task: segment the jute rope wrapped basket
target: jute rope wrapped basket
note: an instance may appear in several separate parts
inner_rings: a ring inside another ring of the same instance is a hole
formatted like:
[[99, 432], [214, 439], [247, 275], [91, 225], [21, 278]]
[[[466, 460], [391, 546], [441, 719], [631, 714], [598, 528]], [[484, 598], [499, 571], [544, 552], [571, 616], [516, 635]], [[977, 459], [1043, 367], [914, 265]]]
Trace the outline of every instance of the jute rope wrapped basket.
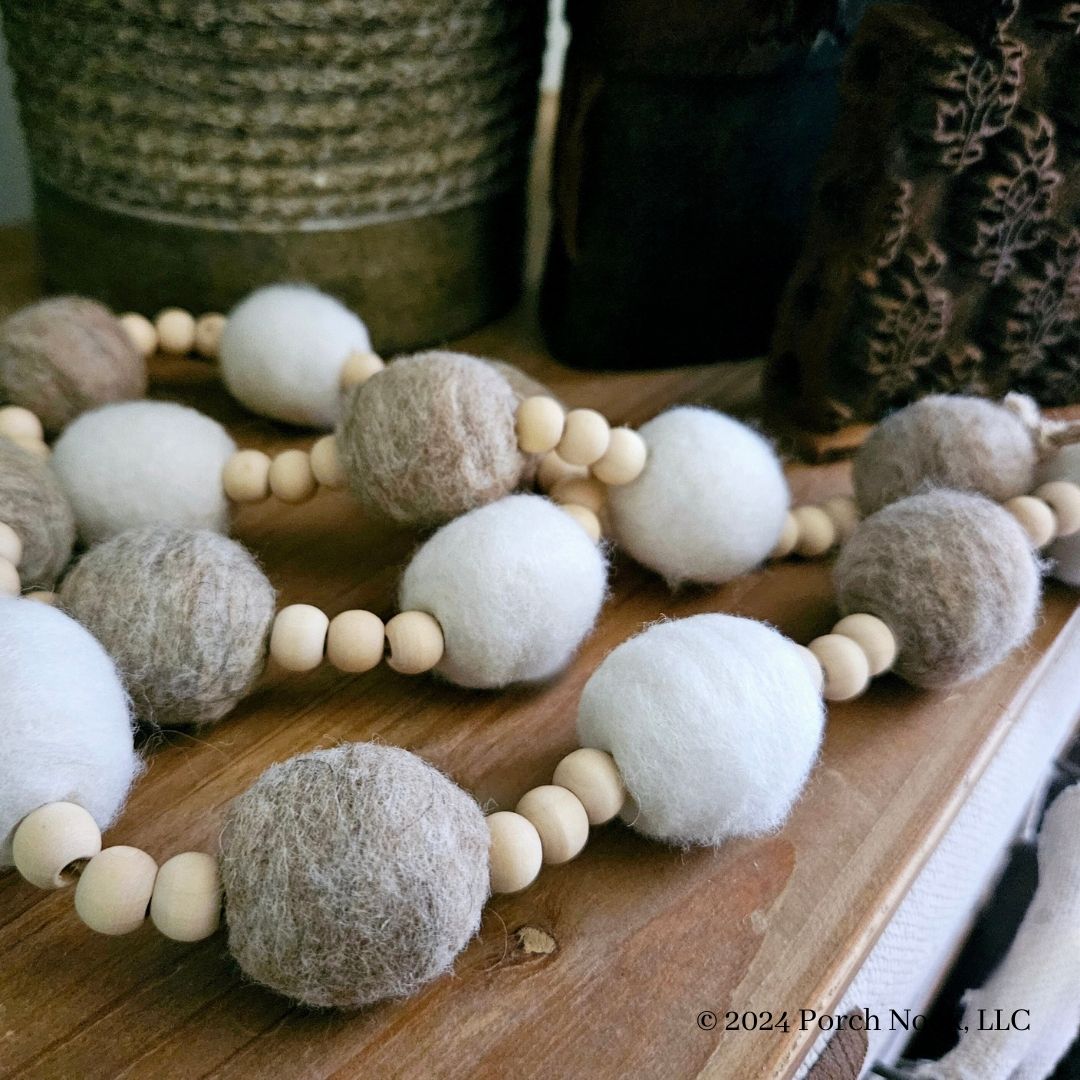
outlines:
[[535, 109], [544, 9], [541, 0], [254, 0], [238, 3], [186, 3], [169, 0], [0, 0], [35, 175], [39, 228], [51, 287], [100, 296], [116, 306], [150, 311], [170, 302], [201, 309], [225, 307], [256, 284], [284, 278], [314, 280], [361, 308], [381, 349], [403, 348], [454, 335], [498, 312], [514, 299], [518, 285], [524, 184]]

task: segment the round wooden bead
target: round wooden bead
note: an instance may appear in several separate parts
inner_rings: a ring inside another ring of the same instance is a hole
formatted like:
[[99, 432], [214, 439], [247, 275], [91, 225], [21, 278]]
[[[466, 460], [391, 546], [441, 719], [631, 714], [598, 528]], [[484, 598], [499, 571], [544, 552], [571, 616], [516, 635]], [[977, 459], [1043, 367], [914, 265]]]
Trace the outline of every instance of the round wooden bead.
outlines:
[[23, 878], [40, 889], [59, 889], [71, 883], [75, 877], [68, 870], [73, 864], [88, 861], [101, 851], [101, 833], [92, 815], [82, 807], [70, 802], [56, 802], [41, 806], [25, 817], [15, 831], [12, 842], [13, 863]]
[[553, 773], [553, 784], [565, 788], [574, 794], [584, 806], [590, 825], [601, 825], [613, 819], [621, 810], [626, 798], [626, 790], [619, 770], [610, 754], [594, 748], [579, 748], [561, 760]]
[[526, 818], [534, 825], [541, 839], [544, 864], [551, 865], [563, 863], [574, 858], [585, 847], [589, 832], [589, 820], [585, 808], [577, 796], [567, 789], [556, 785], [544, 785], [528, 791], [516, 805], [516, 812]]
[[222, 903], [222, 889], [218, 861], [210, 855], [202, 852], [184, 852], [167, 860], [158, 870], [150, 903], [150, 918], [160, 933], [170, 939], [182, 942], [196, 942], [211, 936], [219, 927]]
[[820, 663], [824, 673], [824, 683], [823, 696], [830, 701], [846, 701], [859, 695], [866, 689], [870, 678], [870, 670], [868, 658], [859, 645], [849, 637], [834, 633], [814, 639], [808, 647]]
[[564, 504], [560, 507], [578, 522], [594, 542], [598, 543], [602, 535], [602, 528], [598, 517], [592, 510], [587, 507], [576, 504]]
[[134, 312], [129, 312], [120, 315], [118, 320], [137, 352], [145, 359], [150, 357], [158, 350], [158, 334], [152, 322], [141, 314]]
[[822, 510], [827, 514], [834, 525], [839, 543], [843, 543], [851, 536], [859, 524], [860, 516], [855, 500], [850, 496], [835, 496], [821, 504]]
[[117, 936], [132, 932], [140, 927], [145, 920], [152, 895], [158, 866], [149, 854], [137, 848], [121, 845], [104, 849], [86, 864], [76, 887], [74, 901], [76, 912], [88, 927], [102, 934]]
[[519, 406], [516, 415], [516, 429], [519, 448], [526, 453], [536, 454], [549, 452], [557, 446], [563, 436], [566, 417], [562, 406], [551, 397], [539, 395], [525, 398]]
[[222, 476], [224, 491], [230, 500], [237, 503], [254, 503], [263, 501], [270, 496], [270, 483], [269, 476], [272, 462], [268, 455], [258, 450], [248, 449], [239, 451], [232, 456], [226, 464]]
[[44, 438], [43, 426], [37, 416], [29, 410], [20, 406], [9, 405], [0, 408], [0, 435], [15, 440], [21, 439], [36, 442], [43, 442]]
[[338, 453], [336, 436], [332, 434], [319, 439], [313, 446], [310, 453], [310, 464], [313, 475], [320, 486], [334, 490], [343, 489], [348, 482]]
[[509, 811], [500, 811], [489, 815], [486, 819], [490, 837], [489, 859], [491, 892], [497, 894], [516, 893], [527, 887], [537, 878], [543, 862], [543, 850], [540, 836], [535, 826], [528, 819], [517, 813]]
[[7, 559], [0, 556], [0, 595], [17, 596], [21, 594], [21, 582], [17, 568]]
[[603, 509], [606, 501], [606, 487], [599, 481], [590, 477], [579, 478], [569, 477], [558, 482], [551, 491], [550, 496], [553, 501], [562, 505], [577, 505], [586, 507], [598, 516]]
[[881, 619], [867, 613], [856, 613], [843, 618], [834, 627], [832, 632], [849, 638], [857, 643], [867, 658], [870, 676], [877, 676], [889, 670], [895, 661], [898, 647], [892, 631]]
[[0, 521], [0, 557], [10, 562], [13, 566], [18, 567], [22, 559], [23, 547], [21, 539], [14, 529]]
[[576, 409], [566, 413], [563, 434], [556, 447], [560, 457], [570, 464], [591, 466], [603, 457], [608, 448], [610, 440], [610, 429], [606, 419], [597, 411], [590, 409]]
[[647, 458], [647, 447], [643, 439], [637, 432], [625, 427], [611, 429], [608, 447], [602, 457], [592, 465], [592, 473], [601, 482], [610, 486], [619, 486], [627, 484], [636, 479], [644, 469]]
[[1027, 495], [1021, 495], [1004, 502], [1004, 507], [1017, 521], [1027, 534], [1034, 547], [1041, 548], [1054, 539], [1057, 531], [1057, 522], [1053, 511], [1049, 505], [1040, 498]]
[[195, 320], [189, 311], [175, 307], [162, 310], [154, 320], [160, 349], [164, 352], [181, 356], [191, 351], [195, 342]]
[[791, 513], [795, 519], [799, 531], [794, 550], [796, 554], [805, 558], [816, 558], [826, 553], [837, 541], [837, 529], [829, 515], [821, 507], [808, 505], [795, 508]]
[[196, 352], [201, 356], [210, 360], [214, 360], [218, 358], [221, 337], [226, 324], [226, 316], [220, 313], [213, 312], [203, 314], [195, 321], [193, 345]]
[[20, 435], [21, 436], [10, 436], [11, 440], [24, 449], [38, 457], [44, 459], [48, 459], [52, 452], [50, 447], [42, 440]]
[[1036, 498], [1042, 500], [1050, 506], [1057, 519], [1057, 530], [1055, 534], [1059, 537], [1070, 536], [1080, 531], [1080, 487], [1070, 481], [1057, 480], [1044, 483], [1033, 493]]
[[791, 511], [786, 514], [781, 533], [774, 547], [770, 553], [769, 558], [774, 559], [783, 559], [794, 551], [799, 538], [799, 522]]
[[24, 599], [46, 604], [51, 606], [55, 605], [57, 598], [57, 593], [50, 591], [38, 590], [25, 594]]
[[352, 352], [346, 359], [341, 372], [340, 380], [342, 388], [347, 390], [367, 382], [370, 378], [384, 369], [386, 363], [374, 352], [367, 352]]
[[286, 670], [294, 672], [308, 672], [318, 667], [322, 663], [330, 619], [319, 608], [306, 604], [298, 604], [285, 607], [275, 617], [270, 640], [270, 654]]
[[348, 610], [337, 615], [330, 621], [326, 645], [326, 657], [334, 667], [346, 673], [362, 673], [371, 670], [381, 662], [385, 651], [385, 628], [381, 619], [372, 612], [364, 610]]
[[437, 620], [426, 611], [406, 611], [395, 616], [386, 623], [385, 634], [391, 650], [387, 662], [392, 669], [402, 674], [415, 675], [431, 670], [441, 661], [445, 648], [442, 630]]
[[587, 467], [571, 465], [563, 461], [553, 449], [543, 456], [538, 467], [536, 477], [537, 485], [541, 491], [550, 492], [563, 480], [569, 478], [584, 478], [589, 475]]
[[819, 693], [824, 693], [825, 675], [821, 664], [816, 655], [808, 648], [800, 644], [796, 644], [796, 648], [800, 651], [800, 657], [804, 662]]
[[271, 463], [268, 476], [270, 489], [274, 496], [283, 502], [291, 504], [303, 503], [312, 497], [317, 491], [318, 485], [313, 471], [309, 454], [298, 449], [284, 451], [276, 456]]

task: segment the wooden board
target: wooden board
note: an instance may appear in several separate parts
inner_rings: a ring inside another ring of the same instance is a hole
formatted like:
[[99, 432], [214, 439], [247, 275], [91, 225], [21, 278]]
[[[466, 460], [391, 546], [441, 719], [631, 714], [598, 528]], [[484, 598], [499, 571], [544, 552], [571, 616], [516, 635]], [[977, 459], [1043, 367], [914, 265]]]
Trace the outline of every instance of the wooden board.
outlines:
[[[790, 823], [777, 836], [711, 851], [679, 852], [648, 841], [617, 824], [599, 829], [579, 860], [544, 872], [532, 890], [489, 904], [480, 933], [449, 976], [414, 999], [351, 1015], [303, 1010], [242, 980], [219, 935], [195, 947], [168, 943], [148, 927], [123, 940], [97, 937], [78, 923], [69, 893], [41, 894], [9, 872], [0, 876], [0, 1076], [53, 1077], [347, 1076], [460, 1077], [778, 1077], [792, 1074], [817, 1032], [753, 1033], [700, 1029], [702, 1011], [831, 1009], [1000, 743], [1012, 719], [1063, 642], [1079, 632], [1072, 594], [1053, 586], [1032, 644], [961, 694], [917, 692], [887, 677], [856, 703], [832, 707], [822, 759]], [[213, 850], [225, 805], [269, 764], [317, 746], [373, 738], [414, 750], [445, 770], [489, 807], [509, 807], [527, 787], [546, 781], [559, 757], [572, 747], [576, 703], [582, 684], [607, 652], [649, 620], [722, 610], [767, 619], [802, 642], [827, 629], [835, 617], [826, 565], [789, 563], [761, 570], [719, 590], [671, 592], [653, 576], [616, 557], [611, 596], [597, 630], [568, 671], [548, 685], [489, 694], [396, 675], [385, 669], [355, 678], [328, 671], [297, 677], [274, 670], [233, 715], [204, 733], [171, 735], [149, 750], [149, 765], [110, 841], [140, 845], [160, 859], [186, 848]], [[238, 513], [234, 534], [257, 553], [285, 602], [311, 601], [333, 612], [357, 605], [391, 613], [395, 580], [418, 536], [367, 520], [344, 495], [324, 495], [301, 509], [273, 503]], [[522, 362], [571, 404], [600, 406], [615, 420], [640, 421], [673, 401], [711, 402], [744, 411], [755, 406], [757, 368], [741, 364], [614, 377], [568, 372], [544, 356], [528, 314], [520, 313], [464, 343], [471, 349]], [[229, 423], [242, 444], [270, 448], [305, 443], [297, 434], [248, 417], [225, 397], [210, 366], [176, 360], [154, 365], [156, 395], [193, 403]], [[0, 235], [0, 308], [26, 294], [29, 244]], [[846, 465], [790, 470], [797, 500], [816, 499], [846, 489]]]

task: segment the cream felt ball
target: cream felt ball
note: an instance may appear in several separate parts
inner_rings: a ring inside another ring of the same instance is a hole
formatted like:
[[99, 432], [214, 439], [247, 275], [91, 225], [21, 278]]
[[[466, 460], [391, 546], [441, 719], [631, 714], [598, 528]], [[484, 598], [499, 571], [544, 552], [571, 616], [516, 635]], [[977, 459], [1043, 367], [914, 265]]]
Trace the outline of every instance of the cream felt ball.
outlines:
[[865, 613], [879, 617], [895, 635], [898, 651], [894, 670], [913, 685], [925, 687], [947, 687], [966, 682], [991, 669], [1028, 638], [1034, 626], [1040, 597], [1041, 577], [1039, 562], [1022, 527], [1006, 510], [980, 495], [943, 490], [903, 498], [863, 520], [844, 546], [833, 569], [837, 598], [842, 614]]
[[133, 746], [133, 732], [128, 700], [111, 658], [83, 627], [56, 609], [26, 599], [0, 598], [0, 686], [2, 690], [0, 733], [4, 748], [0, 758], [0, 868], [12, 865], [12, 836], [22, 818], [44, 804], [59, 801], [73, 801], [88, 811], [102, 830], [113, 822], [142, 766]]
[[71, 558], [75, 539], [75, 519], [69, 502], [53, 470], [40, 458], [10, 440], [0, 437], [0, 521], [13, 529], [23, 544], [19, 572], [23, 586], [50, 589]]
[[[1071, 586], [1080, 586], [1080, 532], [1056, 540], [1044, 552], [1050, 562], [1050, 575]], [[1057, 480], [1066, 480], [1080, 485], [1080, 445], [1073, 444], [1062, 447], [1040, 465], [1036, 484]]]
[[340, 414], [342, 368], [351, 352], [371, 352], [370, 334], [362, 320], [338, 300], [307, 285], [284, 284], [259, 288], [239, 303], [229, 314], [219, 345], [219, 362], [226, 387], [242, 404], [259, 415], [300, 425], [326, 429], [333, 428]]
[[84, 414], [67, 428], [55, 445], [51, 463], [74, 509], [80, 538], [87, 546], [131, 528], [157, 524], [228, 531], [230, 507], [222, 483], [222, 470], [237, 447], [221, 424], [192, 408], [168, 402], [140, 401], [109, 405]]
[[825, 717], [822, 697], [794, 643], [764, 623], [724, 614], [707, 614], [655, 624], [615, 648], [595, 671], [582, 690], [577, 723], [580, 745], [607, 751], [614, 758], [633, 802], [622, 814], [626, 822], [645, 835], [677, 845], [717, 845], [729, 838], [766, 834], [783, 824], [805, 784], [818, 753]]
[[488, 894], [488, 830], [477, 803], [436, 769], [405, 750], [369, 743], [354, 743], [308, 753], [271, 767], [230, 806], [222, 832], [220, 857], [230, 949], [246, 976], [305, 1005], [357, 1008], [383, 1000], [406, 997], [451, 968], [455, 957], [477, 931]]
[[400, 610], [424, 610], [440, 622], [446, 650], [436, 671], [461, 686], [490, 688], [547, 678], [564, 668], [595, 623], [606, 592], [606, 560], [596, 544], [573, 518], [553, 503], [536, 495], [514, 495], [477, 509], [444, 526], [417, 551], [403, 575], [399, 595]]
[[1000, 404], [970, 396], [932, 395], [904, 408], [879, 423], [856, 454], [853, 466], [854, 495], [863, 516], [908, 495], [939, 487], [981, 493], [999, 503], [1032, 490], [1038, 452], [1031, 432], [1013, 411]]
[[398, 359], [354, 390], [346, 402], [337, 435], [338, 446], [351, 489], [364, 505], [402, 524], [437, 525], [509, 493], [521, 484], [529, 459], [518, 450], [515, 418], [519, 397], [504, 374], [483, 360], [460, 353], [432, 351]]
[[63, 608], [95, 635], [115, 661], [133, 701], [138, 719], [150, 728], [208, 724], [226, 715], [250, 690], [265, 668], [276, 593], [252, 556], [239, 544], [212, 531], [153, 527], [127, 531], [95, 546], [76, 563], [61, 585], [59, 601]]
[[639, 429], [648, 449], [646, 465], [636, 480], [608, 490], [608, 505], [615, 542], [639, 562], [662, 575], [673, 587], [684, 582], [719, 584], [743, 574], [763, 561], [779, 539], [789, 505], [789, 491], [780, 463], [771, 445], [754, 430], [727, 416], [705, 408], [677, 407], [661, 414]]

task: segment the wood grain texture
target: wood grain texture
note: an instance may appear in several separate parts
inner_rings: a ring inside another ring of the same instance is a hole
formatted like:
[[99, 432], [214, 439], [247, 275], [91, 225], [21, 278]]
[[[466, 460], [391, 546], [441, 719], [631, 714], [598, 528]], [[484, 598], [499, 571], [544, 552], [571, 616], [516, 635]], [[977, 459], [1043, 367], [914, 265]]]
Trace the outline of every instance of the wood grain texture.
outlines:
[[[543, 871], [532, 889], [490, 903], [479, 935], [448, 976], [414, 999], [350, 1015], [304, 1010], [245, 982], [227, 955], [223, 934], [191, 947], [164, 940], [149, 926], [122, 940], [94, 936], [74, 916], [71, 891], [43, 895], [9, 872], [0, 876], [0, 1076], [69, 1077], [437, 1076], [442, 1077], [782, 1077], [792, 1074], [817, 1032], [723, 1032], [724, 1010], [831, 1010], [1063, 641], [1079, 632], [1072, 594], [1052, 586], [1034, 641], [986, 678], [956, 694], [918, 692], [887, 676], [860, 701], [832, 707], [822, 758], [790, 823], [776, 836], [710, 851], [678, 851], [647, 841], [615, 823], [598, 829], [578, 860]], [[293, 677], [274, 668], [232, 716], [199, 735], [170, 734], [148, 749], [149, 767], [108, 842], [141, 846], [161, 861], [182, 850], [213, 850], [225, 805], [268, 765], [301, 751], [354, 739], [379, 739], [421, 753], [492, 808], [511, 808], [524, 790], [546, 781], [572, 745], [579, 689], [606, 653], [647, 621], [713, 610], [766, 618], [802, 643], [827, 630], [836, 618], [827, 565], [788, 563], [760, 570], [720, 590], [686, 590], [673, 597], [660, 580], [617, 556], [610, 599], [597, 629], [567, 672], [549, 684], [497, 693], [470, 691], [386, 670], [350, 677], [328, 670]], [[234, 534], [257, 553], [285, 603], [311, 602], [333, 614], [353, 606], [391, 615], [396, 579], [418, 536], [364, 517], [345, 494], [325, 494], [297, 509], [274, 502], [238, 511]], [[757, 368], [740, 364], [608, 377], [567, 372], [545, 357], [529, 314], [521, 312], [465, 342], [467, 348], [522, 363], [572, 405], [600, 407], [614, 422], [639, 422], [673, 401], [711, 402], [744, 411], [755, 403]], [[192, 403], [230, 424], [241, 444], [276, 450], [313, 441], [245, 414], [223, 394], [210, 365], [174, 360], [154, 364], [154, 394]], [[816, 500], [847, 489], [846, 465], [790, 469], [797, 499]], [[26, 274], [7, 265], [0, 279], [0, 308], [24, 297]], [[705, 1009], [722, 1016], [718, 1030], [701, 1030], [695, 1019]], [[0, 236], [3, 254], [31, 250]]]

